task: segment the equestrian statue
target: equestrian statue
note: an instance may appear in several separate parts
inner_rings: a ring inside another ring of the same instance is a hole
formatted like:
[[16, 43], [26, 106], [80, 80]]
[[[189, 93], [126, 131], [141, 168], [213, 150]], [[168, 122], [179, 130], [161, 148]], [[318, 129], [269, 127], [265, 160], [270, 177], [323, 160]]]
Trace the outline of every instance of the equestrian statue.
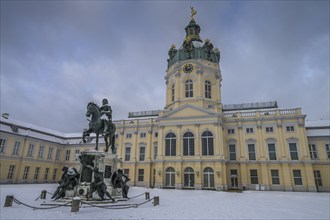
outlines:
[[95, 133], [96, 135], [96, 145], [95, 150], [98, 150], [98, 143], [99, 135], [103, 135], [105, 141], [106, 147], [105, 152], [107, 152], [111, 144], [111, 148], [113, 154], [114, 153], [115, 145], [115, 135], [116, 127], [114, 123], [112, 121], [112, 110], [110, 105], [109, 104], [107, 99], [103, 99], [101, 108], [100, 106], [99, 108], [98, 105], [92, 102], [88, 103], [86, 116], [88, 117], [89, 125], [89, 129], [85, 129], [83, 132], [83, 142], [86, 143], [86, 137], [89, 137], [91, 133]]

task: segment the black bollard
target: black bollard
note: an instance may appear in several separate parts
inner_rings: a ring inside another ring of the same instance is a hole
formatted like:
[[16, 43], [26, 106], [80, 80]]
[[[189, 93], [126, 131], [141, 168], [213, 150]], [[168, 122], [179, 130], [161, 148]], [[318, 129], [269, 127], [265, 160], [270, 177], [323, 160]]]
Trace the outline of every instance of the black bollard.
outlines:
[[150, 195], [149, 192], [146, 192], [145, 195], [145, 199], [148, 200], [150, 199]]
[[154, 198], [154, 206], [159, 205], [159, 197], [157, 196], [155, 197]]
[[80, 197], [74, 197], [72, 201], [72, 207], [71, 212], [78, 212], [79, 210], [81, 200]]
[[47, 191], [45, 190], [44, 190], [41, 192], [40, 199], [46, 199], [46, 195]]
[[12, 207], [13, 200], [14, 196], [12, 195], [7, 195], [5, 201], [4, 207]]

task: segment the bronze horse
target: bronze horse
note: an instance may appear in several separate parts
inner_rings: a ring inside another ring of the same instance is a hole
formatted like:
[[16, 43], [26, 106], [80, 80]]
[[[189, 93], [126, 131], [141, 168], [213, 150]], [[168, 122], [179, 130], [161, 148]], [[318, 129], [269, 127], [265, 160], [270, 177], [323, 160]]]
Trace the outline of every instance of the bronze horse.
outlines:
[[98, 142], [99, 136], [100, 134], [104, 136], [104, 138], [106, 146], [105, 152], [108, 152], [108, 148], [111, 146], [112, 153], [114, 153], [115, 145], [115, 134], [116, 128], [115, 124], [113, 124], [111, 120], [109, 127], [109, 128], [107, 133], [104, 133], [105, 128], [105, 124], [104, 120], [101, 119], [101, 113], [99, 108], [95, 103], [91, 102], [87, 104], [87, 110], [86, 115], [87, 117], [91, 117], [89, 121], [89, 128], [88, 130], [84, 130], [82, 138], [83, 138], [83, 142], [86, 143], [86, 139], [84, 139], [92, 133], [96, 133], [96, 143], [95, 150], [98, 150]]

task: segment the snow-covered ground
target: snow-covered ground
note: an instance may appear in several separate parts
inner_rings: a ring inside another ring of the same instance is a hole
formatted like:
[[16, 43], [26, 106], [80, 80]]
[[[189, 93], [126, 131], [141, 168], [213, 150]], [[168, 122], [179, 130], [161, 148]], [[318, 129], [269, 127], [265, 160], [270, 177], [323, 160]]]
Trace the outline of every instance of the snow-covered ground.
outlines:
[[[71, 213], [71, 207], [61, 207], [53, 209], [41, 210], [34, 210], [25, 206], [14, 203], [12, 207], [4, 207], [5, 199], [7, 195], [12, 195], [20, 201], [32, 206], [45, 207], [39, 205], [43, 203], [53, 203], [50, 198], [51, 195], [47, 194], [46, 200], [39, 199], [35, 201], [39, 196], [42, 190], [46, 190], [49, 192], [54, 192], [57, 186], [56, 184], [28, 184], [24, 185], [0, 185], [1, 196], [0, 197], [0, 219], [77, 219], [330, 219], [330, 193], [289, 192], [247, 191], [241, 193], [192, 190], [153, 189], [138, 187], [130, 187], [129, 197], [133, 197], [145, 192], [149, 192], [151, 198], [159, 195], [160, 201], [160, 206], [155, 206], [150, 202], [136, 208], [122, 209], [105, 209], [84, 206], [80, 208], [79, 212]], [[137, 204], [146, 201], [144, 196], [115, 203], [116, 204]]]

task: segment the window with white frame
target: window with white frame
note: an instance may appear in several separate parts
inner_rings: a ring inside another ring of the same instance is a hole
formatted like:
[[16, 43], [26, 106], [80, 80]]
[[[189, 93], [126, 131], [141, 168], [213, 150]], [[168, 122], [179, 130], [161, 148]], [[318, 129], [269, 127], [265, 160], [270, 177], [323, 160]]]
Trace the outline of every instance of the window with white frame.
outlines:
[[268, 143], [268, 150], [269, 156], [269, 160], [277, 160], [276, 150], [275, 143]]
[[234, 144], [229, 144], [228, 148], [229, 156], [229, 160], [237, 160], [236, 155], [236, 145]]
[[27, 157], [33, 157], [34, 148], [34, 144], [30, 144], [28, 150]]
[[65, 156], [65, 160], [68, 161], [70, 160], [70, 156], [71, 150], [67, 149], [69, 150], [66, 150]]
[[249, 160], [256, 160], [256, 157], [255, 144], [251, 144], [253, 143], [249, 144], [248, 145], [248, 154]]
[[20, 146], [20, 142], [16, 141], [15, 142], [13, 149], [12, 155], [19, 155]]
[[204, 169], [203, 174], [203, 188], [214, 188], [214, 172], [212, 168], [208, 167]]
[[266, 133], [273, 133], [273, 127], [266, 127], [266, 129], [265, 127]]
[[25, 166], [23, 174], [23, 179], [27, 179], [28, 177], [29, 172], [30, 168], [29, 166]]
[[53, 148], [51, 146], [48, 150], [47, 160], [48, 159], [52, 159]]
[[13, 179], [13, 177], [15, 169], [15, 165], [10, 165], [9, 168], [8, 172], [7, 179]]
[[194, 171], [191, 167], [187, 167], [186, 169], [185, 167], [184, 174], [184, 187], [194, 187]]
[[140, 138], [146, 138], [146, 133], [144, 132], [142, 133], [140, 133]]
[[125, 161], [130, 161], [131, 149], [131, 145], [127, 145], [129, 144], [125, 145]]
[[145, 153], [146, 148], [145, 144], [140, 144], [140, 148], [139, 146], [140, 150], [139, 155], [139, 161], [144, 161], [145, 159], [145, 155], [146, 151]]
[[286, 126], [286, 131], [289, 132], [293, 132], [295, 130], [294, 127], [295, 126]]
[[227, 133], [230, 134], [235, 134], [235, 129], [231, 128], [229, 129], [227, 129]]
[[330, 144], [325, 144], [325, 149], [327, 154], [327, 158], [330, 159]]
[[44, 146], [39, 145], [41, 146], [39, 146], [38, 158], [43, 158]]
[[205, 81], [205, 98], [211, 99], [211, 85], [210, 81], [206, 80], [208, 81]]
[[295, 143], [289, 143], [289, 148], [291, 160], [299, 160], [298, 151], [297, 144]]
[[158, 143], [154, 143], [154, 159], [156, 159], [158, 155]]
[[49, 179], [48, 178], [49, 172], [49, 168], [45, 168], [44, 179], [45, 180]]
[[321, 178], [321, 172], [318, 170], [314, 170], [314, 177], [316, 186], [323, 186]]
[[79, 149], [75, 149], [75, 154], [80, 154], [80, 150]]
[[138, 169], [138, 181], [144, 181], [144, 169]]
[[251, 134], [253, 133], [253, 128], [251, 127], [247, 128], [246, 129], [246, 133]]
[[60, 160], [61, 154], [61, 149], [57, 149], [56, 154], [55, 160], [56, 158], [56, 160]]
[[302, 182], [301, 171], [299, 170], [293, 170], [293, 174], [294, 182], [295, 185], [303, 185]]
[[271, 170], [272, 185], [279, 185], [280, 183], [279, 173], [278, 170]]
[[126, 136], [127, 140], [128, 139], [132, 138], [132, 134], [131, 133], [127, 133]]
[[175, 172], [174, 168], [170, 167], [166, 169], [165, 176], [165, 187], [174, 188], [175, 186]]
[[253, 169], [251, 170], [250, 171], [250, 176], [251, 184], [258, 184], [258, 175], [257, 170]]
[[176, 136], [175, 134], [171, 132], [172, 133], [168, 133], [165, 138], [165, 156], [176, 156]]
[[191, 132], [186, 132], [183, 136], [183, 156], [193, 156], [194, 154], [194, 134]]
[[56, 180], [57, 172], [57, 168], [55, 168], [54, 167], [53, 172], [52, 180]]
[[213, 135], [210, 131], [206, 131], [202, 133], [202, 155], [205, 156], [209, 156], [214, 155], [214, 148], [213, 139]]
[[316, 149], [316, 145], [314, 144], [310, 144], [308, 145], [309, 147], [309, 151], [311, 159], [313, 160], [318, 158]]
[[5, 147], [7, 142], [6, 139], [2, 139], [1, 137], [0, 142], [0, 153], [4, 153], [5, 151]]
[[185, 83], [185, 96], [186, 98], [190, 98], [193, 97], [193, 84], [192, 80], [187, 80]]
[[39, 176], [40, 167], [37, 167], [35, 168], [34, 179], [37, 180]]

